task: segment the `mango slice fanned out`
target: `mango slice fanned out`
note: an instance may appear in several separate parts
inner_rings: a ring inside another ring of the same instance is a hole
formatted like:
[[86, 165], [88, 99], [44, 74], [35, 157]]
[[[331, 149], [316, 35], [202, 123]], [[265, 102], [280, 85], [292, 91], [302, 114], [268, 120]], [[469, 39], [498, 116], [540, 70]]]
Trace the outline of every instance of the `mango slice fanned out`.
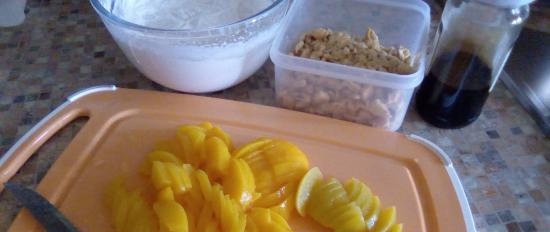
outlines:
[[223, 182], [224, 192], [228, 193], [232, 198], [238, 202], [245, 208], [254, 200], [258, 198], [259, 194], [256, 193], [255, 189], [256, 189], [254, 177], [250, 168], [247, 163], [242, 160], [237, 158], [231, 159], [227, 173], [224, 177]]
[[352, 177], [344, 186], [337, 180], [333, 178], [328, 180], [322, 181], [322, 173], [317, 169], [311, 169], [302, 179], [298, 188], [298, 193], [301, 200], [297, 201], [304, 212], [300, 215], [310, 217], [320, 224], [336, 231], [361, 232], [365, 231], [372, 232], [379, 232], [402, 231], [402, 224], [396, 224], [396, 212], [395, 207], [391, 207], [380, 210], [380, 200], [377, 196], [373, 195], [370, 189], [362, 182]]
[[182, 206], [177, 202], [173, 200], [161, 200], [154, 203], [153, 207], [156, 214], [158, 218], [160, 225], [160, 232], [189, 232], [188, 225], [187, 214]]
[[288, 232], [292, 231], [290, 227], [284, 218], [273, 210], [262, 208], [252, 208], [248, 214], [246, 229], [247, 232]]
[[331, 228], [337, 231], [365, 231], [365, 222], [360, 208], [352, 201], [351, 202], [343, 186], [338, 180], [332, 178], [327, 181], [325, 181], [314, 186], [309, 199], [306, 205], [306, 213], [322, 225], [326, 227]]
[[212, 202], [212, 206], [215, 215], [219, 220], [222, 231], [233, 232], [241, 232], [245, 230], [246, 224], [246, 216], [239, 203], [229, 197], [229, 195], [224, 195], [221, 185], [213, 185], [211, 194]]
[[247, 144], [236, 150], [233, 154], [234, 157], [239, 158], [250, 155], [250, 153], [261, 151], [263, 146], [268, 144], [272, 141], [271, 139], [263, 138], [259, 138]]
[[401, 224], [395, 224], [387, 231], [390, 232], [402, 232], [403, 228], [403, 225]]
[[231, 155], [229, 151], [229, 147], [227, 145], [223, 140], [218, 137], [210, 137], [205, 140], [205, 156], [206, 162], [204, 162], [204, 170], [208, 173], [211, 178], [215, 180], [219, 179], [226, 174], [229, 166], [229, 162], [231, 158]]
[[319, 184], [323, 181], [323, 175], [318, 167], [313, 167], [303, 176], [299, 183], [295, 196], [295, 206], [298, 213], [302, 217], [306, 215], [306, 204], [309, 200], [312, 190]]
[[115, 230], [118, 232], [152, 232], [157, 231], [158, 225], [153, 210], [137, 190], [131, 192], [126, 189], [121, 178], [116, 178], [109, 186], [106, 193], [106, 205], [110, 208], [112, 220], [114, 223]]
[[352, 178], [346, 182], [345, 187], [344, 187], [351, 201], [355, 202], [359, 207], [364, 215], [367, 213], [371, 202], [372, 202], [372, 192], [369, 187], [360, 181], [354, 178]]
[[380, 200], [378, 196], [373, 196], [372, 198], [372, 202], [368, 209], [366, 214], [364, 215], [365, 221], [367, 225], [367, 228], [370, 229], [373, 227], [377, 220], [381, 209], [380, 208], [380, 204], [381, 204]]
[[306, 156], [298, 147], [291, 143], [283, 140], [259, 139], [245, 145], [234, 153], [234, 157], [243, 159], [250, 167], [255, 177], [257, 192], [264, 194], [269, 194], [275, 192], [282, 187], [290, 183], [297, 183], [308, 169], [309, 163]]
[[[140, 173], [147, 175], [151, 175], [151, 171], [153, 164], [154, 161], [158, 161], [168, 163], [172, 163], [177, 165], [181, 165], [182, 163], [181, 159], [171, 152], [163, 150], [156, 150], [154, 151], [149, 153], [146, 160], [142, 165], [140, 169]], [[170, 149], [165, 149], [168, 150]]]
[[182, 166], [167, 162], [153, 161], [151, 173], [151, 179], [154, 186], [158, 191], [166, 187], [171, 187], [173, 192], [177, 195], [184, 194], [187, 190], [191, 188], [192, 184], [190, 178], [188, 174]]
[[204, 141], [206, 137], [206, 130], [202, 127], [191, 125], [186, 125], [179, 127], [176, 136], [178, 141], [183, 149], [184, 162], [192, 165], [199, 168], [203, 161], [204, 153]]
[[227, 133], [220, 128], [216, 126], [213, 126], [213, 127], [209, 129], [206, 131], [206, 135], [207, 139], [210, 138], [215, 137], [220, 139], [225, 143], [229, 150], [230, 151], [234, 150], [233, 149], [233, 146], [231, 138]]
[[387, 231], [395, 224], [396, 218], [396, 209], [395, 207], [392, 207], [381, 210], [378, 219], [375, 224], [371, 231], [376, 232], [383, 232]]
[[224, 193], [222, 186], [216, 183], [211, 182], [206, 172], [200, 169], [194, 169], [191, 175], [191, 179], [193, 186], [186, 195], [182, 198], [182, 204], [188, 213], [189, 231], [219, 231], [217, 230], [236, 232], [243, 232], [246, 225], [246, 218], [245, 213], [240, 203], [231, 198], [228, 194]]
[[148, 179], [150, 191], [142, 191], [152, 198], [145, 200], [140, 191], [130, 191], [125, 188], [121, 179], [116, 179], [108, 188], [105, 200], [111, 212], [114, 227], [117, 232], [186, 232], [190, 231], [219, 232], [287, 232], [292, 230], [287, 221], [297, 212], [299, 216], [310, 217], [316, 222], [337, 232], [401, 232], [404, 225], [396, 223], [396, 207], [389, 207], [382, 209], [380, 199], [372, 193], [369, 187], [353, 177], [344, 184], [333, 177], [325, 180], [319, 168], [313, 168], [308, 171], [309, 162], [306, 156], [296, 145], [282, 139], [258, 138], [234, 150], [232, 138], [219, 127], [208, 122], [204, 122], [197, 125], [185, 125], [178, 127], [174, 137], [159, 142], [153, 151], [148, 154], [139, 171]]

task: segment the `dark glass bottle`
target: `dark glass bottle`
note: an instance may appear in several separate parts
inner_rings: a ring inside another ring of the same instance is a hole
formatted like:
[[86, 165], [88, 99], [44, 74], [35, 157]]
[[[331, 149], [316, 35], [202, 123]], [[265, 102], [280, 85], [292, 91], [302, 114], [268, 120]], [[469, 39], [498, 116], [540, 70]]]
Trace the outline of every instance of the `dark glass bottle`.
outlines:
[[[459, 128], [470, 124], [478, 118], [487, 99], [503, 67], [523, 24], [529, 13], [528, 1], [470, 0], [449, 0], [445, 7], [439, 32], [441, 35], [434, 53], [430, 70], [424, 80], [416, 94], [416, 108], [421, 117], [430, 124], [442, 128]], [[522, 1], [524, 5], [517, 5]]]

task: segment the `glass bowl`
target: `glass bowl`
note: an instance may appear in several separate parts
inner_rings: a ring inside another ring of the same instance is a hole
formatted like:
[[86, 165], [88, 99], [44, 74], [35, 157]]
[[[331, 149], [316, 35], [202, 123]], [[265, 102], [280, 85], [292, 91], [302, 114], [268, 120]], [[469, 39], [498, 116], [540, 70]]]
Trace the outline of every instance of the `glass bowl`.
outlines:
[[219, 26], [194, 29], [173, 29], [153, 28], [130, 22], [112, 13], [117, 0], [90, 0], [93, 7], [99, 15], [106, 27], [126, 56], [135, 67], [148, 78], [166, 87], [180, 91], [194, 93], [212, 92], [228, 88], [241, 82], [250, 76], [260, 68], [267, 59], [272, 42], [289, 7], [291, 0], [274, 0], [268, 7], [249, 17]]

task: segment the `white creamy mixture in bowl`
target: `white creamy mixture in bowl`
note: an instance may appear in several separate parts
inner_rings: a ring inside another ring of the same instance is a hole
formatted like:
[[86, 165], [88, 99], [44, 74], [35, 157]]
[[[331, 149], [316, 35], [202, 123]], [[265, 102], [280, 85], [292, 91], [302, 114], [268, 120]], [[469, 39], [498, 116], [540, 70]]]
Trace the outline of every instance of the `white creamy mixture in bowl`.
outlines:
[[218, 91], [236, 85], [257, 71], [267, 59], [271, 43], [290, 4], [290, 0], [122, 0], [91, 0], [92, 5], [117, 43], [131, 62], [148, 78], [166, 87], [184, 92], [199, 93]]

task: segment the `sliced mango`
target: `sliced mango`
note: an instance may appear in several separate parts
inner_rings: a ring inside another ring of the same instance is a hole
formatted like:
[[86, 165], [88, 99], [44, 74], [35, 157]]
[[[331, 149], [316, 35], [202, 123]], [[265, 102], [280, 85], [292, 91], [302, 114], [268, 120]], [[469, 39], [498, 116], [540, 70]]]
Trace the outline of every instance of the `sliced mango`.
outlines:
[[370, 229], [373, 227], [378, 218], [378, 214], [380, 213], [380, 200], [378, 196], [373, 196], [371, 205], [369, 206], [368, 213], [364, 216], [366, 224], [367, 224], [367, 228]]
[[346, 182], [345, 187], [344, 187], [351, 201], [355, 202], [363, 212], [363, 215], [367, 215], [368, 211], [372, 198], [372, 192], [369, 187], [360, 181], [354, 178], [352, 178]]
[[206, 159], [205, 163], [204, 168], [209, 175], [213, 179], [219, 179], [226, 174], [229, 163], [230, 158], [231, 160], [231, 155], [228, 147], [225, 142], [221, 139], [217, 137], [209, 137], [204, 141], [205, 149], [205, 159]]
[[273, 232], [287, 232], [292, 231], [290, 227], [286, 221], [282, 216], [275, 212], [269, 209], [261, 208], [252, 208], [248, 214], [248, 220], [252, 221], [247, 226], [246, 231], [250, 231]]
[[254, 177], [250, 168], [247, 163], [242, 160], [243, 159], [233, 158], [230, 162], [227, 175], [224, 177], [223, 182], [224, 192], [228, 193], [231, 197], [241, 204], [245, 208], [254, 200], [258, 198], [258, 195], [255, 190], [256, 187]]
[[236, 150], [233, 154], [234, 157], [239, 158], [244, 157], [242, 156], [247, 156], [251, 153], [257, 151], [258, 151], [265, 145], [271, 142], [273, 140], [265, 138], [260, 138], [258, 139], [253, 141]]
[[115, 230], [118, 232], [137, 231], [150, 232], [157, 231], [157, 225], [152, 208], [144, 199], [141, 195], [138, 190], [131, 192], [127, 190], [123, 183], [122, 178], [116, 178], [109, 186], [106, 195], [106, 203], [111, 211], [111, 216], [114, 223]]
[[388, 231], [390, 227], [394, 225], [396, 220], [396, 208], [394, 207], [391, 207], [381, 210], [378, 219], [375, 224], [371, 231], [376, 232], [383, 232]]
[[175, 137], [159, 142], [153, 151], [148, 154], [140, 170], [151, 182], [155, 190], [151, 195], [154, 203], [147, 202], [140, 192], [126, 189], [121, 178], [117, 178], [109, 186], [106, 193], [105, 202], [111, 211], [114, 227], [117, 232], [148, 232], [152, 231], [169, 232], [203, 231], [210, 232], [218, 231], [229, 232], [257, 231], [278, 232], [292, 231], [287, 222], [296, 209], [301, 216], [310, 217], [322, 225], [338, 232], [401, 232], [403, 228], [402, 224], [396, 224], [396, 207], [389, 207], [381, 210], [380, 199], [372, 193], [369, 187], [357, 179], [351, 178], [344, 185], [334, 177], [324, 181], [321, 171], [317, 168], [309, 169], [309, 162], [306, 156], [296, 145], [281, 139], [259, 138], [237, 149], [233, 148], [231, 137], [219, 127], [208, 122], [204, 122], [197, 125], [184, 125], [178, 128]]
[[155, 212], [159, 220], [161, 231], [174, 232], [189, 232], [188, 226], [187, 215], [185, 210], [180, 204], [175, 201], [156, 201], [153, 206]]
[[318, 167], [314, 167], [309, 170], [302, 178], [300, 181], [296, 195], [296, 201], [295, 203], [297, 211], [301, 216], [305, 216], [306, 212], [306, 205], [308, 200], [315, 185], [319, 184], [323, 179], [323, 175]]
[[153, 184], [157, 190], [161, 190], [169, 185], [174, 193], [174, 194], [179, 195], [184, 194], [187, 190], [191, 188], [192, 184], [189, 176], [187, 172], [184, 167], [172, 163], [168, 163], [159, 161], [153, 161], [151, 173], [151, 179]]
[[394, 224], [391, 228], [390, 226], [389, 232], [401, 232], [403, 229], [403, 225], [401, 224]]
[[222, 140], [226, 145], [229, 149], [230, 151], [233, 150], [233, 145], [230, 136], [220, 128], [216, 126], [211, 127], [206, 133], [207, 138], [216, 137]]

